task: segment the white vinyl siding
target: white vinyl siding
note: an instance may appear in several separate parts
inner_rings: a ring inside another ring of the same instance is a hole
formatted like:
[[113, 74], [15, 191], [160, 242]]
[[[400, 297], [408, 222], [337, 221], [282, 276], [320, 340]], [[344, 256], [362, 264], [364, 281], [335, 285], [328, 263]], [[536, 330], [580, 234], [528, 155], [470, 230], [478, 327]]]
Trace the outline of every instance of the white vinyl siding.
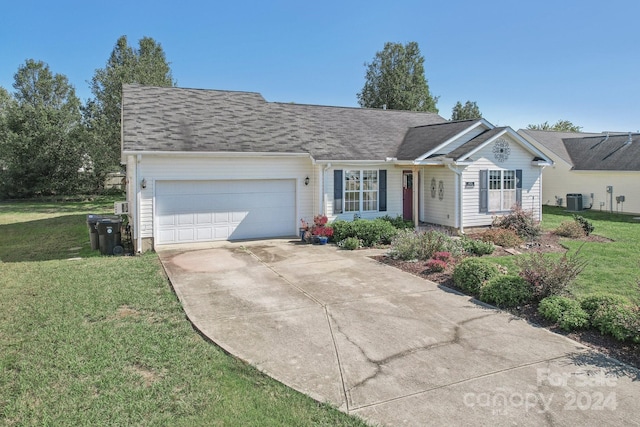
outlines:
[[[435, 224], [452, 227], [457, 227], [456, 221], [457, 217], [456, 211], [457, 197], [457, 177], [455, 173], [447, 168], [443, 167], [426, 167], [421, 172], [421, 211], [420, 220], [427, 223]], [[432, 193], [432, 182], [435, 185]]]
[[[542, 168], [532, 165], [533, 155], [513, 140], [509, 139], [511, 151], [508, 159], [501, 163], [496, 161], [492, 152], [493, 144], [487, 146], [472, 156], [476, 160], [462, 172], [463, 207], [464, 227], [488, 226], [492, 224], [493, 219], [499, 212], [490, 210], [486, 213], [479, 213], [480, 199], [480, 185], [479, 178], [481, 170], [489, 170], [514, 171], [518, 169], [522, 169], [522, 208], [529, 211], [533, 211], [534, 216], [538, 221], [541, 217], [540, 205], [541, 189], [541, 176]], [[516, 198], [514, 191], [513, 197], [514, 205]], [[506, 210], [512, 207], [507, 205]]]

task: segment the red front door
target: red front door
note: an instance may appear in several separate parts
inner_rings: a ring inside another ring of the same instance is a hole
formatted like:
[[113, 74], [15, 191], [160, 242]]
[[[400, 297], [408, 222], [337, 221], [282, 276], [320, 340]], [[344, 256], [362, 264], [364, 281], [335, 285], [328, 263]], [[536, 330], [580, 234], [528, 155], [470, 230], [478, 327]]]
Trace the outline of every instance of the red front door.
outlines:
[[406, 220], [413, 220], [413, 175], [411, 171], [403, 171], [403, 218]]

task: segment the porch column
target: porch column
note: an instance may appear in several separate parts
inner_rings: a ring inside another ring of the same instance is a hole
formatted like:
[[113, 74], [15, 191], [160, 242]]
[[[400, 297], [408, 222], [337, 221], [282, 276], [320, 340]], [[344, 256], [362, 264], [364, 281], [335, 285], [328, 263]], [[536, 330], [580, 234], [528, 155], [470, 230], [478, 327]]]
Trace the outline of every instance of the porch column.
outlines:
[[412, 214], [414, 223], [414, 226], [417, 231], [419, 224], [419, 189], [420, 185], [419, 168], [414, 165], [411, 169], [413, 178], [412, 195], [412, 206], [413, 210]]

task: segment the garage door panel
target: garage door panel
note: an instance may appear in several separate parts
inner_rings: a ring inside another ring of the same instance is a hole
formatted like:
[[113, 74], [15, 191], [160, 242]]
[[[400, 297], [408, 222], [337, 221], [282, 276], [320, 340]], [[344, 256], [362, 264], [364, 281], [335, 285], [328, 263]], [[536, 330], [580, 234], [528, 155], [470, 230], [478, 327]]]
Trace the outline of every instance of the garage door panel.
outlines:
[[212, 228], [208, 227], [206, 228], [198, 228], [196, 231], [196, 239], [199, 241], [208, 241], [213, 239], [213, 232]]
[[156, 219], [158, 244], [218, 240], [272, 237], [294, 235], [296, 230], [295, 207], [295, 180], [239, 180], [235, 181], [160, 181], [156, 182]]
[[249, 212], [243, 211], [241, 212], [230, 212], [230, 217], [229, 222], [234, 223], [239, 223], [243, 221], [247, 216]]
[[226, 223], [230, 221], [230, 212], [216, 212], [212, 215], [214, 215], [214, 223], [218, 224], [221, 223]]
[[175, 242], [176, 240], [176, 235], [175, 230], [159, 230], [158, 235], [158, 240], [161, 242]]
[[163, 215], [165, 216], [158, 217], [158, 224], [160, 227], [165, 226], [174, 226], [176, 218], [172, 215]]
[[199, 213], [197, 214], [196, 215], [196, 224], [199, 225], [212, 224], [213, 222], [212, 217], [214, 216], [210, 213]]
[[177, 220], [177, 225], [180, 226], [188, 226], [195, 225], [194, 215], [192, 214], [178, 214], [177, 216], [176, 214]]
[[178, 229], [177, 232], [177, 242], [186, 242], [195, 241], [195, 230], [192, 228], [186, 228], [182, 229]]
[[225, 240], [229, 238], [233, 230], [233, 229], [230, 230], [229, 226], [224, 226], [220, 227], [215, 227], [213, 228], [214, 232], [213, 239], [216, 240]]

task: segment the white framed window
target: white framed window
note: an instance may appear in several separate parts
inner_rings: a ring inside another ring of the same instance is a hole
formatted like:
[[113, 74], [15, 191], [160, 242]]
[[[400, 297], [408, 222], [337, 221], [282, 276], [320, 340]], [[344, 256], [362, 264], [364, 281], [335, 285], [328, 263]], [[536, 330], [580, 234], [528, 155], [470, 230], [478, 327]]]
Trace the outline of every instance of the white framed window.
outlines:
[[516, 203], [516, 170], [488, 170], [488, 207], [489, 211], [503, 211], [511, 209]]
[[344, 212], [366, 212], [378, 210], [379, 190], [378, 170], [344, 170]]

